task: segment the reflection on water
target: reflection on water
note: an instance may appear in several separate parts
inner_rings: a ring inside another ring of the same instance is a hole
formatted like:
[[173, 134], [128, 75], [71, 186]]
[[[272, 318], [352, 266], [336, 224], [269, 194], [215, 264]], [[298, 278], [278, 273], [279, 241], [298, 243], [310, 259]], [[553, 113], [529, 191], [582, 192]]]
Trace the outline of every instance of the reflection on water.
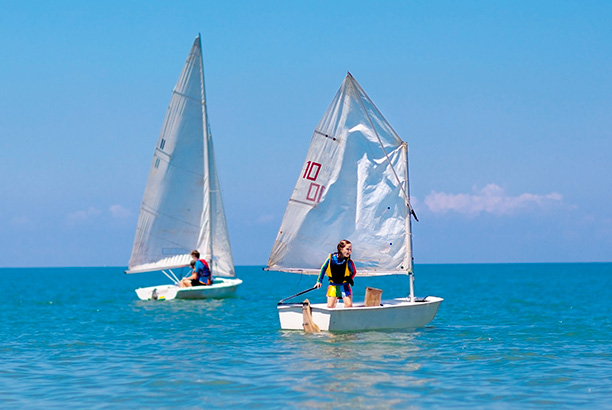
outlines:
[[185, 313], [190, 313], [204, 311], [209, 311], [213, 312], [224, 306], [224, 299], [212, 299], [190, 300], [179, 299], [156, 301], [143, 301], [138, 299], [133, 302], [135, 309], [139, 309], [146, 312], [153, 312], [158, 314], [171, 313], [176, 313], [180, 312]]
[[[282, 362], [283, 381], [296, 392], [307, 394], [314, 399], [302, 404], [307, 408], [334, 408], [340, 403], [361, 408], [392, 408], [403, 403], [411, 396], [408, 390], [413, 387], [426, 385], [432, 380], [417, 373], [421, 368], [423, 359], [422, 350], [418, 342], [419, 331], [345, 333], [329, 333], [325, 332], [308, 334], [298, 331], [282, 331], [282, 340], [287, 348], [287, 354]], [[328, 402], [329, 398], [338, 394], [338, 402]], [[364, 397], [371, 397], [371, 401], [364, 401]]]

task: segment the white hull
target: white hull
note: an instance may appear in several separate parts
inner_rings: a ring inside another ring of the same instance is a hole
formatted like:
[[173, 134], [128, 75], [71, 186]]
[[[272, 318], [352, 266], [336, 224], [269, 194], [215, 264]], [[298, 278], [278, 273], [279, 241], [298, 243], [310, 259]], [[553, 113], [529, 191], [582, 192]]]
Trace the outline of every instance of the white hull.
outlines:
[[[443, 299], [438, 297], [428, 296], [424, 302], [408, 302], [406, 298], [399, 298], [381, 301], [381, 306], [366, 307], [361, 304], [355, 304], [350, 308], [346, 308], [339, 302], [336, 308], [328, 308], [326, 304], [311, 304], [313, 322], [323, 331], [357, 331], [383, 329], [402, 329], [423, 327], [433, 320]], [[278, 309], [281, 329], [288, 330], [303, 330], [303, 322], [302, 303], [294, 304], [279, 305]]]
[[182, 288], [175, 285], [161, 285], [135, 289], [140, 300], [160, 300], [183, 299], [197, 299], [220, 298], [231, 296], [235, 293], [236, 289], [243, 281], [235, 278], [214, 278], [213, 285], [207, 286], [188, 287]]

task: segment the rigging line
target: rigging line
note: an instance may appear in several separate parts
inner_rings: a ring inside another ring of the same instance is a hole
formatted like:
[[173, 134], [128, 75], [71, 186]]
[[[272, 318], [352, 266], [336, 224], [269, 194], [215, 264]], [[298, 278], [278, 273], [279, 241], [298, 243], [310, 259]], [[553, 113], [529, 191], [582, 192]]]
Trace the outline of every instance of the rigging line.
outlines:
[[[204, 174], [200, 172], [190, 169], [185, 166], [181, 166], [177, 161], [173, 161], [174, 155], [170, 155], [164, 152], [166, 155], [164, 157], [160, 156], [156, 157], [162, 161], [172, 167], [183, 172], [203, 178]], [[163, 152], [157, 149], [156, 153], [159, 152]], [[187, 163], [186, 160], [182, 162]]]
[[[362, 107], [371, 126], [373, 131], [378, 139], [381, 149], [382, 149], [387, 161], [388, 162], [399, 185], [404, 195], [407, 204], [409, 208], [410, 212], [415, 218], [418, 222], [418, 218], [417, 218], [413, 208], [410, 203], [409, 196], [400, 179], [392, 163], [391, 162], [386, 150], [378, 133], [369, 115], [360, 95], [359, 98], [359, 102]], [[380, 112], [374, 103], [370, 100], [375, 109]], [[407, 146], [406, 142], [402, 140], [402, 145]], [[383, 118], [388, 125], [388, 123], [384, 117]], [[360, 87], [355, 81], [356, 85]]]
[[141, 211], [144, 211], [156, 216], [162, 216], [175, 221], [183, 224], [189, 226], [199, 229], [200, 225], [191, 222], [172, 215], [168, 213], [164, 213], [160, 212], [153, 207], [143, 202], [141, 205]]
[[[157, 147], [155, 153], [164, 153], [164, 156], [158, 156], [159, 159], [170, 166], [174, 167], [176, 169], [193, 175], [198, 176], [203, 178], [205, 174], [188, 168], [184, 166], [179, 165], [179, 162], [173, 160], [175, 155], [171, 155], [163, 151], [158, 148]], [[187, 161], [183, 161], [183, 163], [187, 164]]]
[[171, 270], [168, 271], [171, 272], [173, 277], [172, 277], [164, 270], [162, 270], [162, 273], [172, 281], [175, 285], [179, 285], [179, 281]]
[[195, 98], [182, 93], [175, 90], [173, 90], [173, 93], [178, 95], [189, 100], [191, 100], [203, 105], [205, 105], [205, 101], [202, 99], [199, 100]]

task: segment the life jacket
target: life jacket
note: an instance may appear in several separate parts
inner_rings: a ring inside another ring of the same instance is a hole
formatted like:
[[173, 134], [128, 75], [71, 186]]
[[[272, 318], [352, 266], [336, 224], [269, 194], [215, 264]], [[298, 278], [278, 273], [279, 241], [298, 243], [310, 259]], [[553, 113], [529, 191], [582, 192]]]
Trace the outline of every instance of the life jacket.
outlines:
[[342, 263], [338, 264], [332, 263], [332, 253], [329, 256], [329, 262], [326, 270], [326, 274], [328, 277], [330, 282], [337, 284], [350, 283], [349, 279], [351, 279], [352, 273], [349, 268], [348, 263], [349, 259], [345, 259]]
[[200, 260], [198, 261], [202, 263], [204, 268], [201, 274], [198, 275], [198, 280], [201, 282], [206, 284], [209, 281], [211, 281], [212, 277], [210, 269], [208, 263], [203, 259], [198, 259]]

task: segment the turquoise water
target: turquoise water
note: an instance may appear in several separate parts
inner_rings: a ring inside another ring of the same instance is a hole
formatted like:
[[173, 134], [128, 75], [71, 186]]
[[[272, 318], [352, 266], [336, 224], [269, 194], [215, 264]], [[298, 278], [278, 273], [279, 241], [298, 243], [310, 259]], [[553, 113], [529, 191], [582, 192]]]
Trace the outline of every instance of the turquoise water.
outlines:
[[[124, 275], [122, 268], [0, 269], [0, 287], [3, 291], [0, 314], [0, 404], [2, 408], [148, 408], [375, 409], [477, 408], [612, 408], [612, 264], [487, 264], [479, 265], [416, 265], [416, 295], [435, 295], [445, 298], [434, 321], [428, 327], [416, 330], [330, 334], [312, 334], [279, 330], [276, 301], [313, 285], [314, 277], [263, 272], [260, 267], [237, 267], [238, 276], [244, 280], [235, 297], [222, 300], [145, 302], [137, 300], [133, 288], [167, 282], [163, 274]], [[405, 296], [408, 283], [406, 277], [357, 278], [354, 298], [363, 298], [365, 285], [384, 289], [383, 297]], [[323, 289], [306, 295], [312, 301], [324, 301]]]

